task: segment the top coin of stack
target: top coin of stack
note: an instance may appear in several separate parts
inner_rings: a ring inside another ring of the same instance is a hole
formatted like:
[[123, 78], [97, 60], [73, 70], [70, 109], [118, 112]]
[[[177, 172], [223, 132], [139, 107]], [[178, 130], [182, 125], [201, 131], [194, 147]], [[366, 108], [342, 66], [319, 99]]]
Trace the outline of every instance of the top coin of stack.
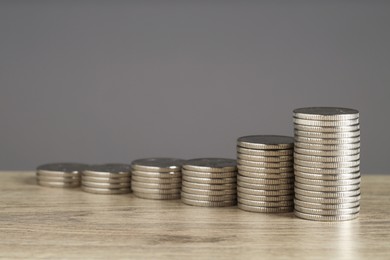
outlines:
[[329, 107], [308, 107], [294, 110], [295, 146], [294, 160], [295, 176], [295, 215], [305, 219], [323, 221], [338, 221], [349, 220], [357, 218], [360, 210], [360, 136], [359, 113], [356, 109]]
[[266, 135], [253, 135], [238, 138], [237, 142], [238, 184], [238, 208], [244, 210], [253, 212], [276, 213], [288, 212], [293, 211], [294, 176], [293, 169], [293, 156], [294, 138], [288, 136]]
[[72, 163], [53, 163], [49, 164], [42, 165], [37, 167], [36, 173], [37, 179], [37, 183], [42, 186], [52, 187], [71, 188], [80, 186], [81, 180], [81, 172], [88, 166], [84, 164]]
[[94, 165], [90, 166], [82, 172], [82, 190], [86, 192], [98, 194], [123, 194], [131, 192], [130, 185], [131, 187], [131, 170], [130, 165], [126, 164], [112, 164]]
[[232, 159], [218, 158], [200, 158], [186, 161], [183, 165], [183, 171], [182, 191], [181, 195], [183, 203], [194, 206], [213, 207], [218, 207], [231, 206], [236, 204], [236, 180], [237, 172], [236, 161]]
[[148, 158], [146, 159], [140, 159], [132, 162], [132, 188], [134, 195], [140, 198], [149, 199], [167, 200], [172, 199], [179, 199], [180, 197], [182, 175], [181, 170], [184, 160], [175, 158]]

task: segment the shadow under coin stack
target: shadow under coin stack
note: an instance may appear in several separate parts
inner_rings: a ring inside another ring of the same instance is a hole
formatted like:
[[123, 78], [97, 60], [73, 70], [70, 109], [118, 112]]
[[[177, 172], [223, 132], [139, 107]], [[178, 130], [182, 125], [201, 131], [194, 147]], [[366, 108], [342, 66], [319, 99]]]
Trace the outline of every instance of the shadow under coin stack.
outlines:
[[295, 172], [295, 215], [304, 219], [323, 221], [343, 221], [357, 218], [360, 210], [360, 135], [359, 112], [353, 109], [325, 107], [302, 108], [294, 110], [295, 146], [294, 162]]
[[70, 188], [79, 187], [81, 183], [81, 172], [88, 166], [84, 164], [70, 163], [53, 163], [51, 164], [47, 164], [37, 167], [36, 173], [37, 179], [37, 183], [42, 186], [51, 187]]
[[165, 200], [180, 199], [181, 184], [182, 176], [181, 170], [184, 160], [175, 158], [149, 158], [145, 159], [140, 159], [132, 162], [132, 188], [134, 195], [140, 198], [146, 199]]
[[281, 213], [293, 211], [294, 187], [293, 156], [294, 138], [289, 136], [267, 135], [254, 135], [252, 136], [246, 136], [242, 137], [237, 140], [238, 188], [238, 208], [246, 211], [266, 213]]
[[130, 165], [124, 164], [105, 164], [101, 165], [93, 165], [89, 167], [82, 172], [82, 190], [86, 192], [98, 194], [123, 194], [131, 192], [131, 170]]
[[237, 173], [236, 160], [220, 158], [201, 158], [186, 161], [183, 166], [182, 199], [183, 203], [194, 206], [213, 207], [223, 207], [236, 205], [237, 201], [236, 188]]

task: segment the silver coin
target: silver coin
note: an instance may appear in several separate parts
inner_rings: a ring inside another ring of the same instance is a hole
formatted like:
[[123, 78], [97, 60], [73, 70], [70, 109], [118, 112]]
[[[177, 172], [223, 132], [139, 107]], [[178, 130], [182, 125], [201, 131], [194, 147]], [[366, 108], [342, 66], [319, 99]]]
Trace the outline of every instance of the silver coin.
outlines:
[[294, 172], [293, 167], [272, 168], [256, 167], [244, 165], [237, 165], [239, 171], [243, 171], [255, 173], [271, 173], [278, 174], [283, 173]]
[[79, 182], [81, 181], [80, 177], [72, 177], [74, 178], [66, 177], [51, 177], [41, 176], [37, 176], [37, 180], [45, 182], [54, 182], [71, 183]]
[[157, 194], [177, 194], [181, 192], [181, 189], [159, 189], [147, 188], [143, 188], [135, 186], [132, 186], [131, 189], [135, 192], [140, 193]]
[[325, 121], [327, 120], [309, 120], [297, 118], [294, 117], [293, 120], [294, 124], [303, 125], [313, 126], [330, 127], [350, 126], [357, 125], [359, 124], [359, 118], [347, 120]]
[[223, 172], [204, 172], [187, 170], [183, 169], [182, 174], [183, 172], [183, 177], [185, 176], [189, 177], [204, 178], [216, 179], [227, 178], [235, 178], [237, 175], [237, 171]]
[[330, 169], [332, 168], [319, 168], [302, 166], [295, 163], [294, 168], [297, 171], [315, 174], [343, 174], [356, 173], [360, 171], [360, 167], [358, 166], [354, 167], [338, 168]]
[[253, 195], [240, 192], [237, 193], [238, 198], [241, 198], [256, 201], [267, 201], [271, 202], [288, 201], [293, 201], [294, 197], [294, 195], [270, 196], [265, 196]]
[[184, 175], [183, 177], [183, 181], [186, 181], [195, 183], [214, 184], [222, 184], [235, 183], [237, 182], [237, 178], [231, 178], [233, 177], [227, 178], [205, 178], [193, 177]]
[[174, 178], [181, 178], [182, 174], [182, 172], [153, 172], [143, 171], [133, 170], [132, 172], [132, 176], [136, 176], [150, 178], [165, 178], [169, 179]]
[[356, 131], [346, 132], [326, 133], [318, 132], [313, 132], [307, 131], [295, 130], [294, 132], [295, 136], [305, 137], [312, 138], [330, 138], [337, 139], [344, 138], [359, 137], [360, 135], [360, 130]]
[[293, 161], [277, 162], [261, 162], [238, 159], [237, 161], [238, 165], [242, 165], [254, 167], [267, 168], [284, 168], [293, 166]]
[[180, 193], [170, 194], [161, 194], [147, 193], [135, 192], [133, 193], [136, 197], [144, 199], [162, 200], [176, 200], [181, 198]]
[[127, 177], [128, 178], [112, 178], [96, 177], [86, 176], [82, 176], [82, 181], [85, 182], [91, 182], [96, 183], [94, 182], [103, 183], [130, 183], [131, 181], [131, 179]]
[[37, 180], [37, 184], [41, 185], [42, 186], [48, 187], [63, 188], [72, 188], [79, 187], [81, 183], [77, 181], [77, 182], [72, 183], [56, 182], [49, 182]]
[[292, 148], [288, 149], [272, 150], [263, 150], [246, 148], [237, 146], [237, 152], [241, 154], [253, 155], [256, 156], [288, 156], [293, 154], [293, 150]]
[[252, 189], [238, 186], [237, 188], [237, 192], [242, 193], [261, 196], [281, 196], [294, 194], [294, 190], [293, 189], [281, 190], [264, 190]]
[[295, 140], [296, 142], [300, 142], [314, 144], [336, 145], [345, 144], [352, 144], [360, 142], [360, 136], [356, 137], [342, 138], [337, 139], [331, 138], [317, 138], [307, 137], [295, 136]]
[[293, 137], [288, 136], [272, 135], [253, 135], [249, 136], [245, 136], [238, 138], [237, 143], [239, 147], [254, 149], [275, 150], [288, 149], [292, 149], [293, 147], [294, 141]]
[[192, 193], [181, 192], [181, 197], [193, 200], [210, 201], [230, 201], [238, 199], [236, 194], [224, 195], [220, 195], [214, 196], [206, 195], [190, 194]]
[[351, 132], [360, 130], [360, 125], [341, 126], [335, 127], [329, 126], [331, 127], [317, 126], [312, 126], [304, 125], [294, 124], [294, 129], [296, 130], [312, 132], [321, 133], [338, 133]]
[[165, 189], [163, 190], [170, 189], [180, 189], [182, 185], [181, 183], [173, 183], [165, 184], [140, 182], [136, 181], [132, 181], [132, 188], [136, 187], [139, 188], [157, 189]]
[[306, 190], [298, 188], [294, 188], [296, 189], [294, 190], [296, 194], [299, 194], [304, 196], [324, 198], [336, 198], [351, 197], [360, 195], [360, 189], [350, 191], [336, 192], [328, 192], [314, 191]]
[[146, 158], [144, 159], [140, 159], [133, 161], [131, 165], [134, 171], [135, 170], [140, 171], [161, 172], [170, 172], [181, 171], [182, 166], [185, 160], [176, 158]]
[[243, 203], [238, 203], [238, 208], [245, 211], [261, 213], [283, 213], [292, 212], [294, 208], [292, 207], [272, 207], [274, 208], [268, 207], [253, 206], [242, 204]]
[[354, 214], [359, 212], [360, 210], [360, 206], [354, 207], [355, 208], [339, 209], [321, 209], [307, 208], [297, 205], [295, 205], [295, 210], [300, 212], [303, 213], [317, 215], [321, 215], [326, 216], [331, 215], [350, 214]]
[[260, 201], [244, 199], [239, 197], [238, 199], [238, 203], [239, 203], [251, 206], [270, 207], [270, 208], [279, 207], [291, 207], [295, 204], [294, 203], [291, 199], [291, 201], [282, 201], [274, 202]]
[[208, 172], [222, 172], [237, 171], [236, 160], [233, 159], [219, 158], [197, 158], [199, 159], [194, 159], [186, 161], [183, 165], [183, 169], [193, 171]]
[[341, 221], [345, 221], [352, 220], [358, 218], [359, 214], [360, 213], [352, 214], [347, 214], [332, 216], [327, 216], [310, 214], [302, 213], [298, 211], [295, 210], [294, 212], [295, 216], [296, 216], [303, 219], [318, 221], [326, 221], [330, 222]]
[[347, 185], [331, 186], [311, 185], [307, 184], [303, 184], [296, 181], [295, 184], [295, 188], [297, 188], [311, 191], [330, 192], [338, 192], [351, 191], [355, 190], [360, 189], [360, 183], [351, 185]]
[[292, 171], [284, 173], [261, 173], [246, 171], [240, 170], [239, 173], [239, 175], [246, 177], [252, 178], [263, 179], [273, 180], [288, 179], [294, 178], [294, 172]]
[[184, 204], [190, 205], [192, 206], [211, 207], [222, 207], [233, 206], [237, 204], [237, 203], [235, 200], [231, 201], [207, 201], [193, 200], [182, 197], [181, 200]]
[[361, 180], [361, 178], [360, 177], [351, 179], [337, 180], [326, 180], [310, 179], [304, 178], [297, 176], [295, 176], [295, 180], [297, 183], [301, 183], [310, 185], [333, 186], [338, 186], [353, 185], [360, 184]]
[[282, 184], [276, 185], [264, 184], [248, 183], [250, 182], [237, 181], [237, 185], [240, 187], [244, 187], [245, 188], [263, 190], [272, 191], [294, 189], [294, 184]]
[[200, 189], [190, 188], [183, 186], [182, 187], [182, 191], [188, 193], [202, 195], [212, 195], [210, 196], [219, 195], [223, 195], [236, 194], [236, 189], [218, 190], [204, 190]]
[[355, 155], [360, 153], [360, 148], [349, 150], [334, 150], [332, 151], [307, 149], [296, 147], [295, 150], [296, 153], [308, 155], [313, 156], [327, 156], [331, 157], [340, 156], [346, 156]]
[[345, 156], [334, 156], [330, 157], [324, 156], [317, 156], [307, 155], [296, 153], [294, 153], [294, 158], [297, 159], [306, 161], [317, 162], [333, 162], [331, 163], [338, 162], [348, 162], [355, 161], [360, 159], [360, 154], [351, 155]]
[[343, 150], [347, 150], [356, 149], [360, 148], [360, 142], [347, 144], [339, 144], [335, 145], [321, 144], [308, 143], [300, 142], [296, 142], [295, 145], [295, 147], [313, 150], [324, 150], [328, 151]]
[[328, 174], [308, 173], [299, 171], [295, 171], [295, 177], [299, 177], [312, 180], [329, 181], [345, 180], [359, 178], [360, 176], [360, 172], [351, 173], [341, 174]]
[[37, 167], [37, 171], [41, 172], [52, 173], [80, 173], [89, 165], [77, 163], [49, 163], [51, 164], [47, 164], [41, 165]]
[[202, 184], [198, 183], [190, 182], [183, 180], [182, 185], [186, 187], [191, 188], [207, 190], [221, 190], [232, 189], [236, 189], [237, 185], [236, 183], [224, 184]]
[[308, 161], [297, 159], [295, 159], [294, 162], [297, 166], [298, 165], [315, 168], [324, 168], [329, 169], [329, 168], [333, 169], [342, 168], [355, 167], [360, 165], [360, 160], [345, 162], [334, 162], [336, 163], [326, 162]]
[[347, 108], [333, 107], [306, 107], [304, 108], [300, 108], [296, 109], [293, 111], [294, 117], [310, 120], [328, 120], [332, 121], [343, 120], [347, 120], [359, 118], [359, 111], [354, 109]]
[[84, 186], [81, 186], [81, 189], [86, 192], [90, 193], [99, 194], [107, 194], [105, 195], [112, 194], [124, 194], [129, 193], [131, 192], [130, 188], [112, 189], [100, 188], [96, 188]]
[[131, 172], [131, 166], [127, 164], [111, 163], [112, 164], [107, 164], [91, 165], [84, 169], [83, 173], [87, 173], [106, 174], [127, 174]]
[[316, 209], [324, 209], [328, 210], [341, 209], [352, 208], [360, 206], [360, 201], [353, 202], [349, 203], [331, 204], [327, 204], [308, 202], [295, 199], [294, 202], [294, 204], [302, 207]]
[[130, 188], [131, 185], [130, 182], [124, 183], [106, 183], [92, 182], [88, 182], [83, 180], [82, 183], [83, 187], [84, 186], [96, 188], [117, 189], [122, 188]]
[[293, 160], [293, 156], [289, 155], [290, 156], [262, 156], [252, 155], [237, 153], [237, 158], [239, 159], [252, 161], [263, 162], [280, 162], [291, 161]]
[[254, 184], [271, 185], [290, 184], [294, 182], [294, 178], [273, 179], [269, 179], [257, 178], [248, 177], [240, 175], [237, 176], [237, 181], [245, 182]]
[[75, 173], [56, 172], [45, 171], [37, 171], [36, 174], [37, 177], [41, 177], [60, 178], [76, 178], [80, 179], [81, 177], [80, 173], [79, 172]]
[[182, 179], [183, 178], [167, 178], [149, 177], [143, 177], [135, 175], [133, 175], [131, 179], [133, 181], [145, 183], [165, 184], [177, 183], [181, 183]]
[[334, 198], [325, 198], [319, 197], [307, 196], [296, 193], [295, 196], [296, 199], [302, 201], [314, 203], [325, 204], [337, 204], [350, 203], [359, 202], [361, 198], [360, 194], [359, 194], [355, 196], [346, 197]]

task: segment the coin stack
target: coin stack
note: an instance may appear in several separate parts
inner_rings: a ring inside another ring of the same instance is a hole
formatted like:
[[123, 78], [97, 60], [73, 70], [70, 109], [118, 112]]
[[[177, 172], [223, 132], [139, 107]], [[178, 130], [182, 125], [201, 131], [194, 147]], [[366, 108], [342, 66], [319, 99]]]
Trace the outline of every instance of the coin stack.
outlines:
[[201, 158], [186, 161], [183, 166], [183, 175], [181, 199], [183, 203], [194, 206], [213, 207], [223, 207], [236, 205], [237, 201], [236, 188], [237, 173], [236, 160], [221, 158]]
[[54, 163], [42, 165], [37, 167], [36, 173], [37, 179], [37, 183], [42, 186], [50, 187], [54, 187], [69, 188], [79, 187], [81, 183], [81, 172], [88, 166], [84, 164], [72, 163]]
[[294, 138], [289, 136], [267, 135], [253, 135], [241, 137], [237, 139], [238, 189], [238, 208], [246, 211], [266, 213], [281, 213], [293, 211], [294, 187], [293, 156]]
[[148, 158], [146, 159], [140, 159], [132, 162], [132, 188], [134, 195], [140, 198], [147, 199], [165, 200], [180, 199], [182, 175], [181, 170], [184, 160], [175, 158]]
[[123, 194], [131, 192], [131, 169], [130, 165], [124, 164], [105, 164], [101, 165], [93, 165], [89, 167], [82, 172], [82, 190], [86, 192], [98, 194]]
[[295, 215], [304, 219], [323, 221], [338, 221], [351, 220], [358, 217], [360, 209], [360, 136], [359, 112], [353, 109], [329, 107], [309, 107], [294, 110], [295, 146], [294, 160], [295, 176]]

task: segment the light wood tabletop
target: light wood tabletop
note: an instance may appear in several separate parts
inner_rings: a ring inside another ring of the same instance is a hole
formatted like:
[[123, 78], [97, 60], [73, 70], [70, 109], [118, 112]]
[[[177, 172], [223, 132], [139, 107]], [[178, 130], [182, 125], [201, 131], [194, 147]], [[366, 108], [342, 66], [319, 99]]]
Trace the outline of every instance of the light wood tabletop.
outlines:
[[282, 258], [315, 259], [390, 259], [390, 176], [362, 176], [362, 190], [361, 213], [359, 219], [351, 221], [333, 223], [308, 221], [296, 218], [293, 213], [281, 214], [269, 214], [245, 212], [234, 207], [218, 208], [193, 207], [182, 204], [180, 200], [166, 201], [148, 200], [136, 198], [131, 194], [125, 195], [99, 195], [86, 193], [78, 189], [49, 188], [37, 186], [33, 172], [0, 172], [0, 258], [78, 258], [89, 259], [93, 258], [110, 259], [128, 258], [135, 259], [217, 259], [278, 259]]

